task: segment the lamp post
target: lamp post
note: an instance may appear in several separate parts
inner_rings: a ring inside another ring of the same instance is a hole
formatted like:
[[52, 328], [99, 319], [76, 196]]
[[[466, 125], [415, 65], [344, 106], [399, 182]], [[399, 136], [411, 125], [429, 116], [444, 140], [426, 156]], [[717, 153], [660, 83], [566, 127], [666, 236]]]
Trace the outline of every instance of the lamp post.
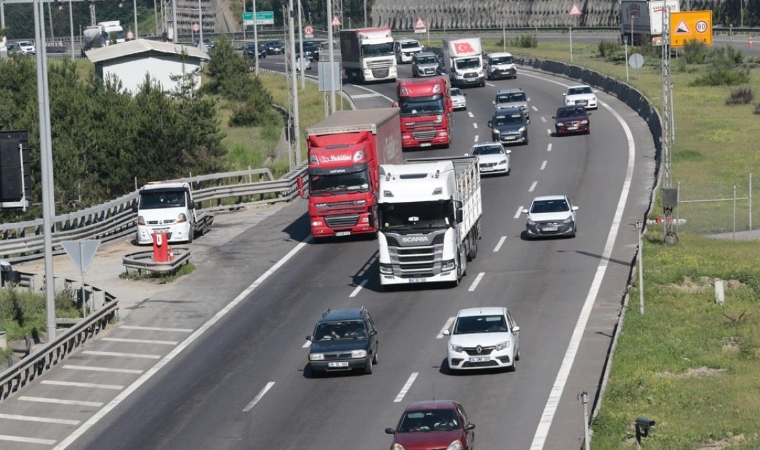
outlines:
[[74, 3], [70, 0], [69, 2], [70, 34], [70, 41], [72, 60], [75, 58], [74, 43], [74, 38], [73, 17], [73, 10], [72, 3]]
[[638, 220], [635, 225], [638, 231], [638, 253], [639, 251], [638, 260], [639, 284], [640, 315], [644, 315], [644, 296], [643, 273], [643, 249], [642, 244], [643, 222], [640, 220]]
[[203, 38], [203, 33], [202, 12], [202, 7], [201, 0], [198, 0], [199, 12], [199, 45], [202, 50], [205, 46]]
[[136, 0], [133, 0], [134, 18], [134, 39], [138, 39], [138, 26], [137, 9], [137, 5]]
[[259, 71], [259, 63], [257, 29], [258, 26], [256, 16], [256, 0], [252, 0], [252, 9], [254, 21], [254, 45], [256, 50], [255, 53], [255, 74], [258, 75]]
[[334, 83], [335, 78], [334, 69], [334, 61], [335, 63], [334, 50], [333, 25], [332, 24], [333, 15], [332, 8], [332, 0], [326, 0], [327, 4], [327, 24], [328, 34], [329, 56], [329, 66], [330, 88], [330, 94], [331, 112], [336, 113], [336, 93]]

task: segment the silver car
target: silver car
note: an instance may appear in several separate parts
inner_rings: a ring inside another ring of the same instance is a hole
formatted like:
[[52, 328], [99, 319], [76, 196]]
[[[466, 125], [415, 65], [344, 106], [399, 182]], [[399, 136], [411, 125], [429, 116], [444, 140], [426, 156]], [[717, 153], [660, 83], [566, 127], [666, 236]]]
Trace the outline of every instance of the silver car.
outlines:
[[527, 239], [546, 236], [562, 236], [575, 237], [577, 232], [577, 227], [576, 212], [579, 208], [573, 205], [567, 196], [563, 195], [552, 195], [548, 196], [535, 197], [529, 209], [523, 209], [522, 213], [527, 215], [526, 228], [526, 233], [525, 235]]
[[438, 59], [434, 53], [430, 52], [421, 52], [412, 55], [412, 77], [425, 77], [437, 75]]
[[510, 88], [506, 89], [502, 89], [498, 90], [495, 99], [493, 103], [496, 109], [513, 108], [520, 108], [528, 119], [530, 115], [529, 104], [528, 105], [529, 99], [521, 88]]
[[464, 94], [460, 88], [451, 88], [450, 92], [452, 103], [452, 108], [455, 110], [467, 110], [466, 94]]

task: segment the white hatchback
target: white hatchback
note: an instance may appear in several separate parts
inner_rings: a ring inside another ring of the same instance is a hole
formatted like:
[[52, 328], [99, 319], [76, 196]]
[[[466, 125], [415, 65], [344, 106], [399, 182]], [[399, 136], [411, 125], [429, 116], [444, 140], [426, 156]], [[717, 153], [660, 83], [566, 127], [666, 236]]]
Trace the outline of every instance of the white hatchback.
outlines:
[[33, 42], [29, 41], [21, 41], [17, 43], [20, 53], [25, 54], [34, 55], [36, 52], [36, 48]]
[[450, 93], [452, 104], [452, 110], [466, 110], [467, 108], [466, 94], [464, 94], [460, 88], [451, 88]]
[[519, 329], [506, 307], [480, 307], [459, 310], [451, 329], [444, 330], [443, 334], [449, 336], [447, 361], [450, 373], [460, 370], [471, 370], [493, 368], [507, 368], [515, 371], [516, 361], [520, 359], [519, 342]]
[[565, 106], [572, 106], [576, 105], [583, 106], [587, 109], [597, 109], [598, 107], [596, 95], [597, 91], [593, 90], [590, 86], [586, 85], [570, 86], [565, 93], [563, 93]]

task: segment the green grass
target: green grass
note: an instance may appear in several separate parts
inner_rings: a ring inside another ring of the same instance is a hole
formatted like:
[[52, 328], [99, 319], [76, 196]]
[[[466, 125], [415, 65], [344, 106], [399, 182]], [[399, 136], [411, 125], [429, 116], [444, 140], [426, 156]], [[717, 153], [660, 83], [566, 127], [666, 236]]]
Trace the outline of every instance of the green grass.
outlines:
[[[26, 336], [37, 338], [46, 333], [46, 301], [44, 296], [23, 290], [3, 289], [0, 293], [0, 330], [6, 331], [8, 341], [22, 340]], [[56, 317], [65, 318], [76, 318], [81, 317], [81, 311], [76, 308], [76, 292], [67, 290], [55, 293]]]
[[196, 267], [191, 263], [180, 266], [174, 273], [164, 273], [145, 271], [147, 272], [139, 273], [137, 271], [125, 272], [122, 273], [118, 276], [123, 279], [136, 280], [144, 280], [155, 281], [161, 284], [165, 284], [170, 283], [185, 275], [187, 275], [195, 271]]
[[[760, 343], [760, 242], [736, 242], [705, 237], [702, 233], [730, 229], [733, 221], [733, 201], [680, 205], [680, 217], [687, 217], [687, 224], [679, 228], [679, 245], [664, 246], [661, 226], [651, 226], [644, 242], [644, 286], [646, 313], [641, 317], [636, 307], [627, 310], [600, 413], [593, 421], [592, 449], [635, 448], [633, 420], [640, 415], [656, 420], [657, 427], [644, 442], [642, 447], [668, 450], [720, 448], [739, 450], [760, 448], [757, 426], [760, 421]], [[744, 86], [760, 93], [760, 79], [754, 69], [748, 85], [728, 87], [689, 87], [689, 82], [705, 72], [707, 65], [679, 65], [681, 69], [673, 74], [676, 135], [673, 152], [673, 177], [681, 186], [681, 199], [732, 198], [734, 184], [739, 197], [748, 195], [749, 174], [760, 162], [752, 137], [760, 133], [760, 118], [753, 114], [754, 105], [725, 106], [731, 90]], [[574, 44], [573, 63], [625, 81], [624, 57], [601, 58], [596, 45]], [[630, 69], [630, 84], [640, 90], [659, 108], [661, 92], [660, 60], [649, 56], [637, 79], [635, 70]], [[518, 57], [550, 59], [569, 63], [569, 43], [540, 42], [537, 48], [507, 48]], [[724, 305], [715, 304], [713, 283], [715, 279], [728, 280]], [[737, 228], [748, 229], [748, 201], [737, 203]], [[638, 303], [639, 294], [637, 279], [630, 293], [631, 302]], [[488, 52], [502, 49], [495, 41], [483, 43]], [[661, 207], [655, 205], [652, 216], [660, 215]], [[753, 228], [760, 219], [753, 210]]]

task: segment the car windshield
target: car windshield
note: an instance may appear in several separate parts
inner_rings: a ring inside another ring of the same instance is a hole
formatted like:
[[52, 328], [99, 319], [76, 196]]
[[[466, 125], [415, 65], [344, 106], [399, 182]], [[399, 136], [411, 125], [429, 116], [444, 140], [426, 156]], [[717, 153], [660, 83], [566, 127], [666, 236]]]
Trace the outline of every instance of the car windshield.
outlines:
[[399, 203], [389, 204], [381, 204], [379, 207], [381, 230], [390, 231], [415, 231], [421, 229], [429, 230], [434, 229], [447, 228], [454, 225], [454, 216], [453, 209], [450, 201], [433, 201], [431, 202]]
[[416, 59], [417, 64], [437, 64], [438, 62], [437, 58], [433, 55], [430, 55], [426, 56], [418, 56]]
[[324, 175], [310, 175], [310, 192], [315, 195], [326, 194], [330, 194], [342, 191], [358, 191], [368, 189], [369, 185], [367, 171], [362, 169], [362, 171], [347, 173]]
[[453, 409], [439, 409], [437, 410], [406, 411], [400, 421], [397, 432], [402, 433], [428, 432], [441, 431], [450, 431], [459, 429], [459, 422]]
[[181, 190], [174, 191], [149, 191], [141, 192], [140, 197], [140, 209], [157, 209], [183, 207], [185, 206], [185, 191]]
[[581, 107], [576, 108], [563, 108], [558, 111], [557, 116], [559, 118], [571, 117], [584, 116], [586, 115], [585, 109]]
[[491, 64], [496, 64], [494, 65], [503, 64], [509, 64], [513, 63], [513, 56], [501, 56], [499, 57], [495, 57], [491, 58]]
[[497, 97], [496, 102], [500, 104], [504, 103], [521, 102], [527, 101], [524, 93], [509, 93], [507, 94], [498, 94]]
[[533, 213], [547, 213], [566, 212], [570, 210], [568, 203], [563, 199], [559, 199], [555, 200], [537, 200], [533, 202], [530, 212]]
[[419, 42], [415, 41], [410, 41], [412, 42], [402, 42], [401, 44], [401, 48], [404, 49], [415, 48], [419, 48], [420, 46]]
[[361, 47], [363, 56], [377, 56], [392, 55], [394, 54], [392, 41], [387, 43], [378, 44], [362, 45]]
[[568, 95], [590, 94], [591, 94], [593, 90], [589, 87], [577, 87], [575, 88], [569, 88], [567, 94]]
[[508, 331], [505, 318], [503, 315], [485, 315], [481, 316], [464, 316], [458, 318], [454, 328], [453, 335], [463, 334], [486, 333], [504, 332]]
[[450, 92], [451, 96], [461, 96], [463, 95], [462, 91], [458, 88], [452, 88]]
[[319, 323], [316, 328], [314, 334], [314, 341], [345, 340], [368, 339], [368, 334], [364, 322], [360, 320], [348, 321], [327, 322]]
[[467, 69], [474, 69], [480, 67], [480, 59], [477, 57], [473, 57], [471, 58], [467, 58], [459, 59], [455, 61], [456, 68], [460, 70]]
[[524, 122], [522, 114], [510, 114], [508, 115], [499, 115], [494, 117], [493, 124], [495, 126], [500, 126], [520, 124]]
[[441, 95], [436, 95], [431, 97], [417, 98], [402, 97], [400, 107], [401, 105], [401, 116], [415, 116], [444, 114], [444, 102]]
[[472, 155], [485, 155], [504, 154], [503, 147], [499, 144], [495, 145], [491, 145], [474, 147], [472, 150]]

